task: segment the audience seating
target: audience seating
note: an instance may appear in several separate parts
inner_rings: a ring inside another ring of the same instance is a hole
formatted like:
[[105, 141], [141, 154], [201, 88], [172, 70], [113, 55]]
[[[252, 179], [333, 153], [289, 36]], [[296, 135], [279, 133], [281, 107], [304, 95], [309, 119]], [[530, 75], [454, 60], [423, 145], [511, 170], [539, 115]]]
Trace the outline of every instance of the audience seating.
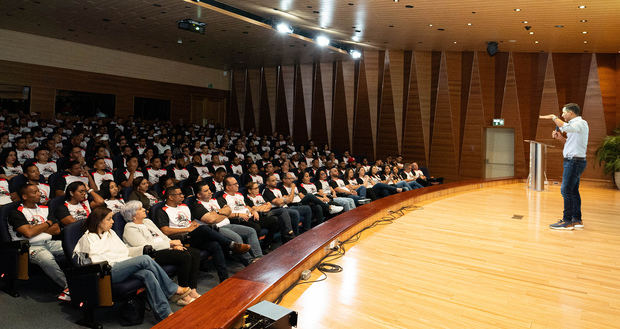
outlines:
[[0, 285], [2, 285], [2, 290], [14, 297], [20, 296], [15, 286], [16, 279], [24, 280], [28, 280], [29, 262], [29, 242], [25, 240], [19, 241], [12, 241], [9, 231], [8, 222], [8, 214], [19, 206], [19, 202], [13, 202], [0, 207]]

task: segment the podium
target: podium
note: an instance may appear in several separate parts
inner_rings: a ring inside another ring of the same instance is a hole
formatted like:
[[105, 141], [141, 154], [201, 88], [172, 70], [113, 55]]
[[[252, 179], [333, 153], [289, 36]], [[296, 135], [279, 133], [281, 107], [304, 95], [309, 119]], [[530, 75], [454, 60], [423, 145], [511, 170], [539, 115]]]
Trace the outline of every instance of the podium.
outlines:
[[537, 141], [531, 140], [524, 140], [524, 142], [528, 142], [530, 145], [530, 161], [528, 181], [528, 187], [536, 191], [543, 191], [545, 186], [546, 176], [546, 155], [547, 147], [554, 147], [554, 146], [542, 143]]

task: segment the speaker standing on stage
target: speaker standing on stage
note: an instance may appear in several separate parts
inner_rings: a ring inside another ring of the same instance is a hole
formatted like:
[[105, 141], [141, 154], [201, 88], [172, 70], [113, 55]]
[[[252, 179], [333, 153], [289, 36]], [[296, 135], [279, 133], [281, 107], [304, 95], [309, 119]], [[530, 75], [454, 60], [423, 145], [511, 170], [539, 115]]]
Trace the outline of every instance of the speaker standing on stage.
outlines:
[[[553, 120], [557, 127], [552, 133], [552, 137], [564, 143], [563, 154], [564, 158], [563, 165], [563, 173], [561, 191], [564, 201], [564, 207], [563, 218], [556, 223], [550, 225], [550, 229], [564, 230], [583, 229], [581, 209], [581, 200], [579, 192], [579, 187], [580, 177], [586, 166], [586, 153], [588, 140], [589, 128], [587, 123], [581, 116], [581, 109], [577, 104], [573, 103], [565, 104], [562, 110], [562, 116], [566, 121], [565, 123], [555, 115], [540, 116], [540, 118]], [[564, 139], [563, 132], [567, 132], [567, 137]]]

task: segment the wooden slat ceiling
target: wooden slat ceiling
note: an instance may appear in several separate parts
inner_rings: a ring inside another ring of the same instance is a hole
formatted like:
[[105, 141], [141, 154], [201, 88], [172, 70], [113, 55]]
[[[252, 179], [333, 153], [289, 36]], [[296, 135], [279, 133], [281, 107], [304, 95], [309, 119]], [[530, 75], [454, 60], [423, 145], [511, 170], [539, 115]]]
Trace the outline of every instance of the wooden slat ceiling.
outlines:
[[[285, 20], [307, 31], [321, 32], [340, 42], [355, 44], [351, 37], [358, 36], [361, 41], [358, 46], [365, 47], [415, 50], [439, 50], [458, 51], [485, 50], [487, 41], [499, 41], [501, 51], [601, 52], [616, 53], [620, 50], [620, 0], [526, 0], [504, 1], [480, 0], [401, 0], [397, 2], [390, 0], [221, 0], [226, 4], [266, 18]], [[81, 0], [25, 0], [0, 2], [0, 28], [24, 32], [205, 66], [225, 69], [238, 65], [253, 67], [343, 59], [347, 56], [319, 48], [312, 43], [279, 34], [272, 30], [181, 0], [111, 0], [105, 1]], [[176, 22], [184, 18], [192, 18], [207, 23], [207, 32], [202, 35], [176, 29]], [[529, 32], [524, 26], [531, 26]]]

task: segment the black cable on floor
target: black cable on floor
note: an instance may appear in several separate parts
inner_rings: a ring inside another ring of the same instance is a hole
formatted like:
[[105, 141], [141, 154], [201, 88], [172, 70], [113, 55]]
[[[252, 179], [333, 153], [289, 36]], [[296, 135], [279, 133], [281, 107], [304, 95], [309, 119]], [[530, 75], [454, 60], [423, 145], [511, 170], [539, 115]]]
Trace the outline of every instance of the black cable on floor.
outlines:
[[387, 225], [392, 223], [397, 219], [403, 216], [407, 211], [420, 210], [424, 208], [415, 206], [405, 206], [393, 211], [388, 211], [388, 215], [363, 228], [344, 241], [339, 242], [338, 248], [327, 253], [316, 265], [309, 269], [311, 272], [316, 268], [322, 275], [317, 280], [301, 281], [301, 278], [297, 279], [294, 283], [280, 294], [274, 301], [275, 304], [279, 304], [285, 296], [289, 292], [295, 287], [302, 284], [308, 284], [323, 281], [327, 279], [327, 273], [335, 273], [342, 272], [343, 268], [336, 264], [328, 263], [344, 256], [346, 253], [345, 244], [349, 244], [358, 241], [364, 231], [380, 225]]

